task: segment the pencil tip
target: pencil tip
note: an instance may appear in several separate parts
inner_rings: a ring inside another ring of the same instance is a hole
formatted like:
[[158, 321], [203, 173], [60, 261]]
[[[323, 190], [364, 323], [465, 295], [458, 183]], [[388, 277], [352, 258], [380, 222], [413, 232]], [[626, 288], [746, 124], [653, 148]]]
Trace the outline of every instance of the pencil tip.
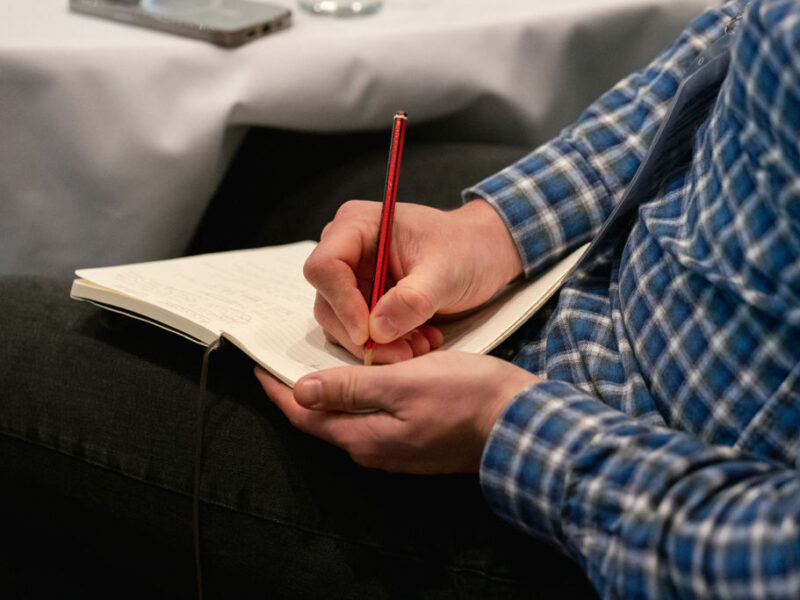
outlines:
[[363, 362], [364, 366], [371, 366], [373, 357], [373, 350], [370, 348], [364, 350], [363, 358]]

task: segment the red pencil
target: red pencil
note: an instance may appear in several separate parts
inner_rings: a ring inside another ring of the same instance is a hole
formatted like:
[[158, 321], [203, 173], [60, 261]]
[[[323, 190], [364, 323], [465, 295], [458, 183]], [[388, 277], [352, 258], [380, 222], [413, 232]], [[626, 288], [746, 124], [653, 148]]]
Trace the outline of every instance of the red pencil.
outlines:
[[[394, 117], [393, 126], [386, 178], [377, 247], [374, 275], [370, 298], [369, 308], [371, 312], [384, 292], [388, 267], [392, 228], [397, 192], [397, 187], [407, 120], [407, 114], [403, 111], [398, 111]], [[370, 336], [364, 346], [364, 365], [371, 365], [375, 343]]]

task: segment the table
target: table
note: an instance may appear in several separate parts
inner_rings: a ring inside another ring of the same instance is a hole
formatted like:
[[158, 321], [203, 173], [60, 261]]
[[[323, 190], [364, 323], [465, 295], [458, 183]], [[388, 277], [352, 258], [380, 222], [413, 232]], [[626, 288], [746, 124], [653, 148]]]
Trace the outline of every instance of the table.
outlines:
[[75, 268], [163, 258], [183, 251], [244, 132], [253, 126], [324, 132], [360, 131], [389, 127], [394, 110], [402, 107], [410, 114], [410, 124], [437, 123], [442, 133], [466, 139], [536, 144], [548, 138], [619, 77], [647, 63], [693, 17], [701, 12], [708, 0], [388, 0], [376, 15], [342, 20], [307, 15], [293, 4], [293, 25], [286, 30], [233, 49], [68, 12], [66, 0], [6, 1], [0, 39], [0, 273], [70, 274]]

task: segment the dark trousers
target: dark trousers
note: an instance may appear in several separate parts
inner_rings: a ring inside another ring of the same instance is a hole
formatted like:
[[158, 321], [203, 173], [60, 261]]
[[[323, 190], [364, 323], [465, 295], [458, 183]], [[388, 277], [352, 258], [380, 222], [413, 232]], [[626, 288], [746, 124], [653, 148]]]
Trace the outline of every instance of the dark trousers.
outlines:
[[[181, 597], [194, 595], [192, 536], [193, 431], [202, 348], [166, 332], [68, 299], [69, 281], [7, 276], [0, 282], [0, 594], [5, 597]], [[593, 594], [577, 567], [548, 546], [523, 535], [488, 512], [475, 475], [419, 476], [392, 474], [357, 467], [342, 451], [294, 430], [257, 385], [250, 360], [228, 345], [211, 357], [202, 468], [201, 521], [205, 591], [209, 597], [320, 598], [438, 598], [588, 597]], [[386, 144], [384, 137], [302, 138], [289, 142], [284, 134], [262, 133], [249, 139], [216, 197], [190, 251], [204, 251], [313, 238], [343, 199], [380, 195]], [[463, 144], [408, 146], [400, 188], [405, 201], [458, 204], [457, 190], [519, 156], [520, 150]], [[326, 167], [305, 178], [294, 166], [303, 152], [312, 154], [343, 147]], [[285, 164], [254, 171], [277, 146], [285, 150]]]

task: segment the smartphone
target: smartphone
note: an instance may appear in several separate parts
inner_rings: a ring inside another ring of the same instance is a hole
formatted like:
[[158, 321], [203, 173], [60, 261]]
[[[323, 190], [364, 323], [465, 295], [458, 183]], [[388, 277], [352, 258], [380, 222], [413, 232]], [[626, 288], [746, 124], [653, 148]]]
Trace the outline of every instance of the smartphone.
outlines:
[[204, 40], [226, 47], [237, 46], [267, 34], [285, 28], [290, 24], [291, 12], [288, 8], [279, 5], [245, 0], [68, 0], [72, 11], [96, 16]]

